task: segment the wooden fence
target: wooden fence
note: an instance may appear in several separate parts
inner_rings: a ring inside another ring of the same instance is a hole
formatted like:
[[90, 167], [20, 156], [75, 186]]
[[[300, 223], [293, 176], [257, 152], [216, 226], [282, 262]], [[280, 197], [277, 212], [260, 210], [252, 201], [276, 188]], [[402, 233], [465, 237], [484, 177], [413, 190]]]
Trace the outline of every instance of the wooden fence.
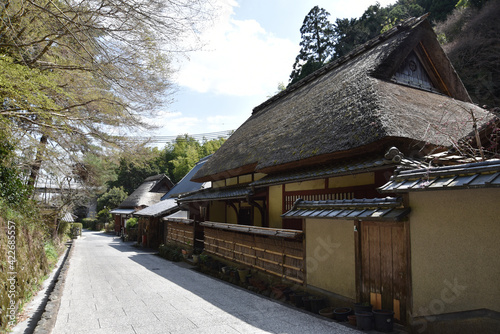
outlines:
[[254, 227], [210, 222], [204, 222], [200, 223], [204, 228], [204, 245], [205, 251], [215, 255], [270, 274], [275, 275], [300, 284], [304, 284], [305, 274], [304, 248], [302, 239], [303, 233], [301, 231]]
[[167, 224], [168, 222], [167, 242], [174, 242], [180, 244], [187, 245], [193, 248], [194, 242], [194, 226], [193, 222], [177, 222], [168, 220]]

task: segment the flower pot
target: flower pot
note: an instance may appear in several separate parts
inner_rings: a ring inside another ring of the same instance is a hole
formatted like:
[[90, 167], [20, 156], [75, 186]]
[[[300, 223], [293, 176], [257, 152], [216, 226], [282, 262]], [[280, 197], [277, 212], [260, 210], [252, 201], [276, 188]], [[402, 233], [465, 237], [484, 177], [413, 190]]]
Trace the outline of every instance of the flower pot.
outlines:
[[319, 314], [319, 311], [324, 308], [326, 307], [326, 299], [325, 297], [313, 296], [309, 298], [311, 311], [312, 312], [315, 314]]
[[364, 312], [371, 312], [372, 310], [372, 305], [368, 303], [355, 303], [354, 305], [354, 309], [355, 313], [363, 311]]
[[319, 314], [322, 316], [332, 319], [334, 318], [334, 308], [332, 307], [326, 307], [328, 308], [324, 308], [320, 310], [319, 309]]
[[342, 322], [347, 321], [347, 316], [351, 314], [352, 310], [351, 308], [344, 307], [342, 308], [338, 308], [334, 309], [334, 313], [335, 317], [336, 320]]
[[303, 297], [307, 296], [307, 293], [303, 292], [294, 292], [290, 294], [291, 302], [297, 307], [304, 307], [303, 298]]
[[374, 316], [374, 322], [375, 328], [377, 331], [386, 332], [391, 332], [393, 329], [394, 316], [394, 312], [391, 310], [373, 310], [372, 312]]
[[243, 283], [245, 283], [248, 275], [249, 274], [249, 270], [247, 269], [238, 269], [238, 272], [240, 280]]
[[285, 299], [285, 295], [284, 293], [286, 289], [288, 289], [289, 288], [285, 285], [276, 285], [271, 287], [271, 297], [278, 300]]
[[192, 257], [193, 259], [193, 263], [197, 264], [199, 261], [199, 255], [193, 254]]
[[356, 320], [356, 315], [348, 315], [348, 318], [347, 316], [349, 324], [354, 325], [352, 326], [356, 326], [357, 325]]
[[311, 304], [310, 300], [311, 296], [305, 295], [307, 296], [303, 296], [302, 299], [303, 305], [306, 311], [311, 311]]
[[374, 320], [373, 314], [372, 312], [360, 311], [355, 314], [356, 316], [356, 323], [357, 329], [365, 330], [369, 330], [373, 329], [373, 324]]

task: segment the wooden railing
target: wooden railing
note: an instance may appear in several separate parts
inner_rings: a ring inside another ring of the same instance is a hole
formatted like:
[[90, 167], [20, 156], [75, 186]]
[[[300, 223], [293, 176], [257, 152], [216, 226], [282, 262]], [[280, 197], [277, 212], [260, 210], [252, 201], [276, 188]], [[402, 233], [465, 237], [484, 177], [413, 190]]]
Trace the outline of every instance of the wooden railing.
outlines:
[[266, 228], [207, 222], [200, 223], [204, 228], [204, 245], [205, 251], [234, 262], [304, 285], [305, 276], [304, 247], [302, 239], [303, 235], [303, 231]]

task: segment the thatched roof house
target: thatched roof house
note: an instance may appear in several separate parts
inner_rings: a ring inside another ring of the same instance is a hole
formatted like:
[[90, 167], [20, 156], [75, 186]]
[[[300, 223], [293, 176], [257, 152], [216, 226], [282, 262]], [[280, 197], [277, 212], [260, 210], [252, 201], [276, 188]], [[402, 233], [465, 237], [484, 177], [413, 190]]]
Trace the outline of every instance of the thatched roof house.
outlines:
[[468, 134], [472, 130], [471, 112], [480, 120], [487, 116], [486, 111], [472, 104], [468, 94], [438, 42], [434, 32], [425, 17], [410, 19], [363, 45], [346, 56], [331, 63], [255, 108], [252, 114], [197, 173], [192, 180], [199, 182], [222, 179], [253, 172], [271, 173], [331, 161], [338, 158], [352, 157], [371, 152], [379, 152], [396, 145], [406, 156], [415, 156], [437, 146], [449, 146], [457, 139]]
[[132, 208], [147, 207], [159, 202], [162, 197], [166, 193], [173, 187], [173, 183], [167, 176], [163, 174], [152, 176], [145, 179], [143, 183], [130, 195], [119, 205], [119, 208]]

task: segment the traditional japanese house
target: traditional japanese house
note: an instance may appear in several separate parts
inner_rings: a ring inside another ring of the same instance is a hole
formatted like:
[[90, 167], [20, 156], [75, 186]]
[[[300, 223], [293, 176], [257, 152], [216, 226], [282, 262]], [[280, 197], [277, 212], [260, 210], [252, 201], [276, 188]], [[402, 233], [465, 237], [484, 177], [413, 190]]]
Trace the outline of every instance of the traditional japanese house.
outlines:
[[[144, 247], [157, 248], [161, 244], [166, 243], [168, 236], [168, 224], [171, 224], [171, 229], [176, 231], [180, 229], [184, 234], [184, 230], [193, 235], [190, 242], [194, 245], [194, 227], [191, 220], [189, 220], [185, 212], [179, 212], [180, 208], [177, 203], [176, 198], [184, 194], [196, 191], [207, 186], [208, 184], [192, 182], [191, 177], [200, 169], [210, 156], [207, 156], [199, 161], [182, 179], [165, 194], [161, 198], [159, 202], [139, 211], [133, 212], [133, 216], [139, 217], [138, 240]], [[175, 237], [175, 233], [170, 233], [170, 237], [178, 241]]]
[[113, 215], [115, 223], [115, 231], [118, 235], [125, 227], [125, 221], [135, 212], [143, 209], [159, 202], [163, 195], [165, 195], [173, 186], [172, 182], [165, 174], [160, 174], [146, 178], [143, 183], [116, 208], [110, 211]]
[[[470, 133], [474, 126], [490, 117], [488, 112], [472, 104], [468, 94], [440, 46], [435, 34], [425, 16], [407, 20], [286, 89], [254, 109], [251, 115], [193, 177], [194, 182], [212, 182], [213, 187], [179, 198], [179, 203], [190, 207], [191, 217], [205, 227], [205, 249], [209, 252], [296, 282], [306, 287], [329, 295], [333, 303], [340, 306], [355, 302], [369, 302], [378, 307], [394, 310], [396, 319], [403, 324], [409, 324], [415, 311], [412, 302], [412, 278], [410, 247], [409, 207], [407, 201], [389, 192], [382, 194], [376, 190], [389, 181], [396, 168], [405, 169], [422, 168], [422, 158], [431, 152], [438, 152]], [[256, 235], [266, 235], [266, 240], [257, 240]], [[262, 261], [261, 256], [276, 255]]]

